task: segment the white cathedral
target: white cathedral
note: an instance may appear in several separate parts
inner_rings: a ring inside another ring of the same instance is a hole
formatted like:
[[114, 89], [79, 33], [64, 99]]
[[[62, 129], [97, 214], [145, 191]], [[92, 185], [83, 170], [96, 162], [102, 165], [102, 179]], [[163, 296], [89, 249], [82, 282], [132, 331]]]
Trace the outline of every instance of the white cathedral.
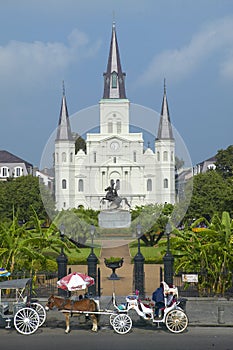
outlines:
[[[106, 194], [105, 189], [109, 186], [111, 179], [119, 184], [119, 197], [126, 197], [132, 208], [148, 204], [154, 204], [175, 203], [175, 144], [170, 119], [165, 86], [164, 91], [159, 125], [155, 142], [155, 153], [150, 148], [144, 149], [143, 132], [135, 133], [130, 132], [130, 101], [126, 98], [125, 75], [122, 70], [116, 33], [115, 23], [113, 24], [107, 70], [104, 74], [104, 88], [103, 97], [99, 103], [99, 119], [100, 129], [99, 133], [87, 133], [86, 138], [86, 152], [79, 150], [75, 155], [75, 143], [70, 124], [65, 94], [63, 90], [61, 109], [57, 131], [54, 159], [55, 167], [55, 194], [56, 206], [58, 210], [82, 207], [99, 210], [101, 200]], [[155, 126], [151, 125], [153, 131]]]

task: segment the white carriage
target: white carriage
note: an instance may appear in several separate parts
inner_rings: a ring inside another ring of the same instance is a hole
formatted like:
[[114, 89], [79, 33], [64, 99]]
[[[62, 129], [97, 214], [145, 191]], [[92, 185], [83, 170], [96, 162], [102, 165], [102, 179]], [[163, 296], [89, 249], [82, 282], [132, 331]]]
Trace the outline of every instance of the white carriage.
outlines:
[[133, 295], [128, 295], [126, 298], [126, 302], [122, 304], [117, 304], [115, 294], [113, 294], [113, 304], [115, 308], [116, 312], [110, 315], [110, 323], [116, 332], [120, 334], [125, 334], [129, 332], [132, 327], [132, 320], [129, 315], [129, 311], [133, 310], [141, 317], [145, 320], [151, 321], [153, 324], [157, 324], [164, 323], [169, 331], [173, 333], [181, 333], [187, 328], [188, 324], [188, 318], [185, 312], [181, 306], [181, 302], [178, 298], [178, 290], [174, 285], [171, 289], [164, 281], [164, 296], [165, 306], [160, 311], [159, 317], [155, 317], [155, 307], [152, 301], [146, 303], [139, 299], [139, 296], [135, 294]]
[[[29, 278], [25, 278], [23, 279], [8, 280], [6, 281], [0, 282], [0, 318], [1, 324], [5, 325], [5, 328], [10, 329], [13, 323], [16, 330], [20, 333], [24, 335], [28, 335], [32, 334], [45, 322], [46, 318], [46, 313], [44, 307], [40, 304], [36, 302], [31, 302], [31, 286], [32, 280]], [[14, 293], [13, 301], [6, 297], [6, 293]]]

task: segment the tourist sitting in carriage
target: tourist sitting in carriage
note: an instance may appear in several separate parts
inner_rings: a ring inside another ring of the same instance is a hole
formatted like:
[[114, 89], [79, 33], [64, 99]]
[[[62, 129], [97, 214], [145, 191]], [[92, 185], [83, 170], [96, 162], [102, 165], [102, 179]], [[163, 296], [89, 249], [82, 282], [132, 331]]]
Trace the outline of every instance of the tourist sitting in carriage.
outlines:
[[152, 295], [152, 299], [155, 303], [155, 317], [161, 317], [164, 309], [166, 307], [170, 307], [178, 296], [178, 291], [176, 287], [172, 285], [173, 286], [168, 286], [168, 284], [164, 281], [160, 283], [160, 287], [159, 287], [154, 291]]

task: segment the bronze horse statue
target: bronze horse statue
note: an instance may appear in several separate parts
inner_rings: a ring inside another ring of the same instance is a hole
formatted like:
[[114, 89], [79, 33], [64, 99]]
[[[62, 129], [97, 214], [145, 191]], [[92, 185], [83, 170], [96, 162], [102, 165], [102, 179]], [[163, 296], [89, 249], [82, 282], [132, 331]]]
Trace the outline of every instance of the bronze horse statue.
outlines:
[[[64, 298], [57, 296], [51, 295], [49, 298], [47, 303], [45, 307], [46, 311], [51, 310], [55, 307], [64, 314], [66, 322], [66, 328], [65, 333], [69, 333], [70, 331], [70, 317], [74, 315], [78, 316], [83, 313], [85, 313], [85, 315], [89, 315], [92, 321], [92, 331], [97, 332], [98, 328], [98, 319], [97, 314], [91, 313], [93, 312], [97, 312], [98, 310], [98, 306], [96, 302], [92, 299], [85, 298], [80, 300], [73, 300]], [[80, 313], [77, 312], [80, 311]]]
[[100, 202], [101, 203], [105, 201], [106, 200], [110, 202], [110, 207], [114, 204], [116, 209], [118, 209], [119, 208], [122, 201], [125, 201], [129, 208], [131, 207], [126, 197], [120, 197], [117, 192], [119, 190], [120, 186], [120, 179], [116, 180], [116, 186], [113, 179], [111, 179], [110, 184], [105, 190], [107, 192], [105, 197], [102, 198]]

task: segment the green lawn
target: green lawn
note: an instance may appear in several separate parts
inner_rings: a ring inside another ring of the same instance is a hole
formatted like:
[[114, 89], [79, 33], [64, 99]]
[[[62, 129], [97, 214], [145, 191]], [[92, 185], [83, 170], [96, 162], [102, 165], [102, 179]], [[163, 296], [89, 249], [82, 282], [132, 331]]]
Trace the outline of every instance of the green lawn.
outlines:
[[[71, 249], [70, 253], [67, 253], [68, 260], [68, 264], [73, 265], [82, 265], [87, 264], [87, 259], [91, 251], [92, 250], [88, 247], [89, 248], [79, 248], [79, 252], [78, 253], [75, 249]], [[100, 256], [101, 248], [94, 248], [94, 252], [98, 259]]]
[[[92, 250], [89, 247], [85, 248], [79, 248], [79, 252], [75, 249], [71, 248], [69, 252], [68, 253], [65, 249], [64, 253], [67, 255], [69, 265], [83, 265], [87, 264], [87, 259], [91, 251]], [[43, 251], [45, 253], [48, 258], [49, 256], [52, 260], [56, 261], [57, 255], [58, 254], [48, 249], [47, 249]], [[100, 256], [101, 248], [94, 248], [94, 252], [98, 259]]]
[[[141, 249], [140, 247], [140, 249], [145, 259], [145, 264], [152, 264], [154, 263], [159, 264], [163, 263], [164, 249], [164, 248], [156, 246], [157, 247], [146, 247], [144, 243], [145, 242], [140, 242]], [[88, 247], [89, 248], [80, 248], [78, 253], [75, 249], [70, 249], [70, 252], [65, 252], [68, 258], [68, 264], [71, 265], [80, 265], [87, 264], [87, 259], [91, 251], [92, 250]], [[138, 249], [137, 240], [132, 242], [131, 242], [129, 246], [130, 254], [132, 258], [132, 263], [134, 257], [137, 253]], [[98, 259], [100, 257], [101, 249], [101, 248], [97, 247], [99, 248], [94, 248], [94, 252]]]
[[[149, 247], [145, 246], [144, 242], [140, 242], [140, 250], [145, 259], [145, 263], [148, 264], [152, 264], [154, 263], [159, 264], [163, 264], [164, 248], [156, 246], [157, 247]], [[130, 254], [132, 258], [132, 260], [137, 253], [138, 251], [138, 243], [136, 240], [129, 244]]]

